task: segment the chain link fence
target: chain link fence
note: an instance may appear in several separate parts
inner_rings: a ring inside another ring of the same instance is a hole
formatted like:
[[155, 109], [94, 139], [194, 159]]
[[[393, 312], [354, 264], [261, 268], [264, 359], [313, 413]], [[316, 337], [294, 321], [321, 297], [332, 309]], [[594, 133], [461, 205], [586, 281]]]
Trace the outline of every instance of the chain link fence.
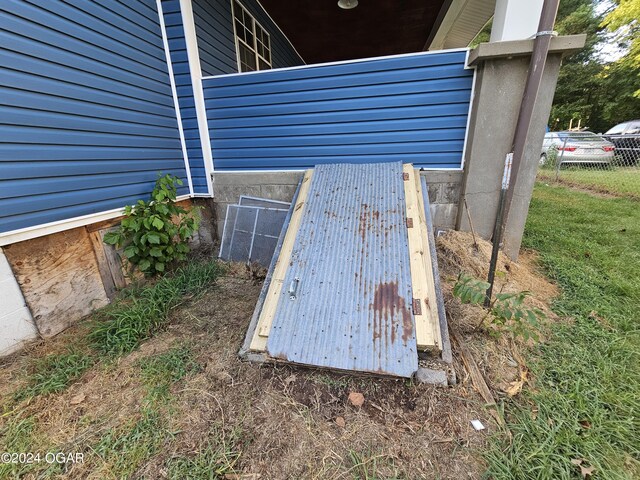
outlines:
[[605, 195], [634, 198], [640, 201], [640, 134], [626, 135], [610, 135], [587, 132], [566, 131], [546, 133], [540, 157], [539, 180], [549, 183], [556, 183]]

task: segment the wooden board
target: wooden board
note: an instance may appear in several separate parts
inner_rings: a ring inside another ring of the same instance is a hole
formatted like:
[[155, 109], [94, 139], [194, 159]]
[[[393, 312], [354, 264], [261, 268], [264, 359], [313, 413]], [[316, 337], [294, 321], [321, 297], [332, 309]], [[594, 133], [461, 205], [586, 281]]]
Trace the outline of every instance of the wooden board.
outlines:
[[111, 301], [119, 289], [125, 288], [128, 282], [123, 271], [122, 259], [120, 255], [113, 246], [105, 244], [103, 240], [105, 234], [114, 228], [106, 228], [98, 231], [89, 231], [89, 237], [92, 243], [99, 270], [107, 296]]
[[264, 351], [266, 348], [267, 340], [272, 324], [278, 301], [280, 297], [287, 269], [290, 261], [291, 253], [305, 208], [309, 189], [312, 180], [313, 170], [307, 170], [302, 181], [298, 197], [285, 236], [280, 253], [274, 267], [274, 272], [272, 278], [255, 331], [250, 347], [251, 351]]
[[38, 328], [43, 336], [53, 336], [76, 322], [96, 309], [109, 303], [102, 281], [89, 234], [84, 227], [80, 227], [46, 236], [17, 243], [4, 247], [5, 254], [17, 279]]
[[411, 164], [404, 164], [403, 169], [406, 179], [404, 183], [407, 213], [407, 220], [411, 219], [407, 229], [410, 257], [410, 262], [417, 344], [419, 350], [441, 351], [442, 345], [436, 299], [435, 286], [433, 277], [430, 252], [428, 242], [428, 234], [419, 178]]

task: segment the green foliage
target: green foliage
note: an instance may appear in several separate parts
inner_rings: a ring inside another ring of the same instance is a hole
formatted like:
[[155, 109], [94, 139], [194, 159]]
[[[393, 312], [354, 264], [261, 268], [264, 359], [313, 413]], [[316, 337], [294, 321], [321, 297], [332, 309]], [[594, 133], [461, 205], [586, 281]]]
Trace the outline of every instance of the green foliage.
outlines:
[[[9, 418], [0, 429], [0, 439], [2, 439], [2, 452], [16, 453], [25, 452], [35, 452], [42, 451], [41, 446], [40, 439], [37, 434], [37, 423], [35, 417], [31, 416], [24, 416], [24, 410]], [[45, 464], [44, 469], [42, 464], [35, 463], [13, 463], [9, 462], [5, 463], [0, 462], [0, 478], [4, 479], [39, 478], [53, 478], [61, 474], [61, 464]], [[38, 476], [34, 475], [34, 470], [38, 470]], [[9, 412], [10, 415], [16, 412]], [[32, 477], [27, 477], [30, 473]], [[51, 451], [55, 450], [51, 447]]]
[[541, 167], [545, 169], [555, 169], [559, 160], [558, 150], [554, 145], [548, 149], [545, 156], [544, 155], [544, 160]]
[[175, 457], [168, 461], [168, 478], [172, 480], [201, 480], [208, 479], [212, 480], [229, 478], [235, 475], [235, 465], [239, 457], [239, 453], [227, 442], [223, 440], [218, 440], [214, 441], [208, 441], [204, 447], [195, 456]]
[[553, 310], [572, 320], [550, 323], [547, 341], [538, 345], [526, 362], [535, 380], [535, 388], [524, 390], [520, 398], [513, 399], [504, 407], [512, 439], [495, 440], [487, 456], [489, 467], [486, 478], [505, 479], [580, 479], [580, 469], [570, 461], [584, 458], [583, 465], [595, 467], [593, 479], [640, 479], [639, 424], [640, 398], [640, 332], [637, 327], [640, 308], [640, 257], [640, 211], [637, 201], [626, 198], [601, 198], [566, 188], [539, 185], [535, 188], [522, 246], [537, 250], [547, 273], [561, 288], [560, 296], [554, 300]]
[[181, 345], [161, 354], [150, 357], [146, 357], [140, 360], [140, 365], [142, 378], [148, 389], [152, 399], [166, 399], [169, 394], [169, 390], [170, 386], [184, 377], [201, 369], [200, 366], [195, 359], [192, 350], [186, 345]]
[[624, 35], [615, 40], [623, 50], [630, 45], [631, 38], [637, 38], [638, 21], [629, 13], [628, 4], [637, 4], [639, 0], [622, 0], [619, 6], [597, 15], [595, 7], [599, 2], [592, 0], [561, 0], [555, 29], [562, 35], [587, 33], [586, 46], [579, 52], [564, 60], [560, 71], [549, 122], [549, 127], [554, 131], [568, 128], [570, 120], [574, 119], [574, 126], [579, 118], [582, 125], [596, 132], [603, 132], [621, 122], [640, 117], [640, 99], [636, 96], [640, 79], [640, 70], [633, 60], [637, 56], [632, 47], [624, 57], [616, 61], [608, 62], [600, 57], [600, 49], [603, 42], [611, 43], [611, 39], [606, 36], [605, 26], [612, 30], [622, 27], [619, 32], [631, 32], [630, 36]]
[[469, 304], [482, 305], [486, 296], [486, 290], [490, 287], [489, 283], [474, 278], [466, 274], [462, 273], [458, 277], [458, 279], [454, 287], [453, 292], [454, 296], [458, 297], [462, 303]]
[[[607, 14], [602, 21], [602, 26], [606, 27], [609, 31], [614, 33], [617, 42], [629, 48], [629, 53], [625, 56], [631, 67], [640, 68], [640, 0], [617, 0], [618, 6]], [[640, 95], [640, 89], [636, 91], [636, 97]]]
[[180, 179], [171, 175], [159, 176], [149, 202], [140, 200], [133, 206], [126, 206], [124, 212], [125, 217], [117, 230], [106, 234], [104, 238], [105, 243], [121, 248], [128, 261], [146, 275], [162, 274], [172, 262], [184, 260], [189, 251], [188, 240], [197, 230], [200, 221], [197, 209], [186, 210], [175, 203], [178, 186], [183, 184]]
[[28, 384], [23, 388], [17, 391], [15, 395], [16, 400], [20, 400], [62, 391], [72, 382], [83, 374], [86, 370], [92, 366], [94, 362], [93, 358], [85, 353], [74, 351], [70, 351], [66, 353], [49, 355], [43, 358], [36, 360], [33, 367], [33, 371], [29, 376]]
[[[491, 317], [491, 323], [502, 329], [510, 332], [515, 336], [520, 336], [524, 339], [538, 339], [537, 331], [539, 327], [539, 321], [544, 317], [544, 313], [536, 308], [528, 308], [525, 304], [526, 298], [532, 294], [527, 291], [512, 293], [499, 293], [495, 295], [490, 304], [488, 313], [479, 324], [483, 324], [487, 317]], [[479, 305], [483, 304], [486, 297], [486, 292], [489, 287], [489, 283], [474, 278], [461, 272], [453, 290], [454, 296], [458, 297], [462, 303]]]
[[100, 441], [93, 449], [93, 453], [99, 456], [110, 468], [111, 478], [129, 478], [145, 461], [158, 452], [165, 440], [171, 438], [172, 434], [167, 429], [161, 412], [147, 407], [143, 407], [141, 418], [134, 422], [129, 422], [123, 427], [110, 429], [102, 436]]
[[487, 23], [470, 43], [468, 48], [474, 48], [481, 43], [489, 42], [491, 33], [493, 18]]
[[104, 311], [107, 320], [97, 324], [89, 336], [94, 346], [103, 353], [118, 355], [127, 353], [133, 350], [144, 340], [151, 337], [157, 330], [163, 328], [168, 321], [170, 311], [184, 301], [186, 297], [190, 297], [200, 294], [222, 273], [222, 266], [216, 261], [192, 262], [178, 269], [172, 274], [162, 278], [154, 284], [140, 289], [134, 296], [117, 301]]

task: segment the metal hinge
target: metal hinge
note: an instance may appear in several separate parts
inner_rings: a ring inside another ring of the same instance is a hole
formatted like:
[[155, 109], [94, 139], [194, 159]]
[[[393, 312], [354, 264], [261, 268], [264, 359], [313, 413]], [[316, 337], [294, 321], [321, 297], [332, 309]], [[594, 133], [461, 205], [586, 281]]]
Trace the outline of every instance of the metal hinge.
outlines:
[[407, 228], [413, 228], [413, 219], [411, 218], [407, 218], [406, 221]]
[[420, 299], [416, 298], [413, 298], [412, 302], [413, 310], [414, 315], [422, 315], [422, 311]]

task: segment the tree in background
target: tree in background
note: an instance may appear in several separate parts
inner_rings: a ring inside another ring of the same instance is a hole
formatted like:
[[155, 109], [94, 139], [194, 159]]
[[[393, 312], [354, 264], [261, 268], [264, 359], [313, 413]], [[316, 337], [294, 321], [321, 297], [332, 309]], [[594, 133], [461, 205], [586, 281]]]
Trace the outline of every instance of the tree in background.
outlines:
[[[566, 129], [573, 118], [574, 125], [580, 120], [582, 125], [596, 132], [603, 132], [621, 122], [640, 117], [640, 99], [637, 95], [640, 85], [640, 63], [638, 59], [638, 13], [640, 9], [640, 0], [622, 0], [618, 2], [586, 0], [561, 0], [555, 29], [563, 35], [587, 33], [587, 41], [583, 50], [565, 59], [561, 68], [548, 126], [553, 130]], [[619, 49], [627, 52], [622, 58], [611, 61], [611, 54], [602, 51], [603, 42], [610, 43], [614, 41]]]
[[[592, 131], [603, 132], [623, 121], [640, 118], [640, 0], [561, 0], [555, 28], [560, 35], [587, 34], [586, 46], [579, 52], [564, 59], [560, 71], [549, 122], [550, 130], [568, 129], [571, 119], [576, 126], [578, 120]], [[603, 44], [613, 42], [619, 50], [628, 52], [618, 60], [611, 60], [611, 53], [603, 52]], [[491, 29], [490, 21], [471, 43], [471, 47], [489, 40]]]

